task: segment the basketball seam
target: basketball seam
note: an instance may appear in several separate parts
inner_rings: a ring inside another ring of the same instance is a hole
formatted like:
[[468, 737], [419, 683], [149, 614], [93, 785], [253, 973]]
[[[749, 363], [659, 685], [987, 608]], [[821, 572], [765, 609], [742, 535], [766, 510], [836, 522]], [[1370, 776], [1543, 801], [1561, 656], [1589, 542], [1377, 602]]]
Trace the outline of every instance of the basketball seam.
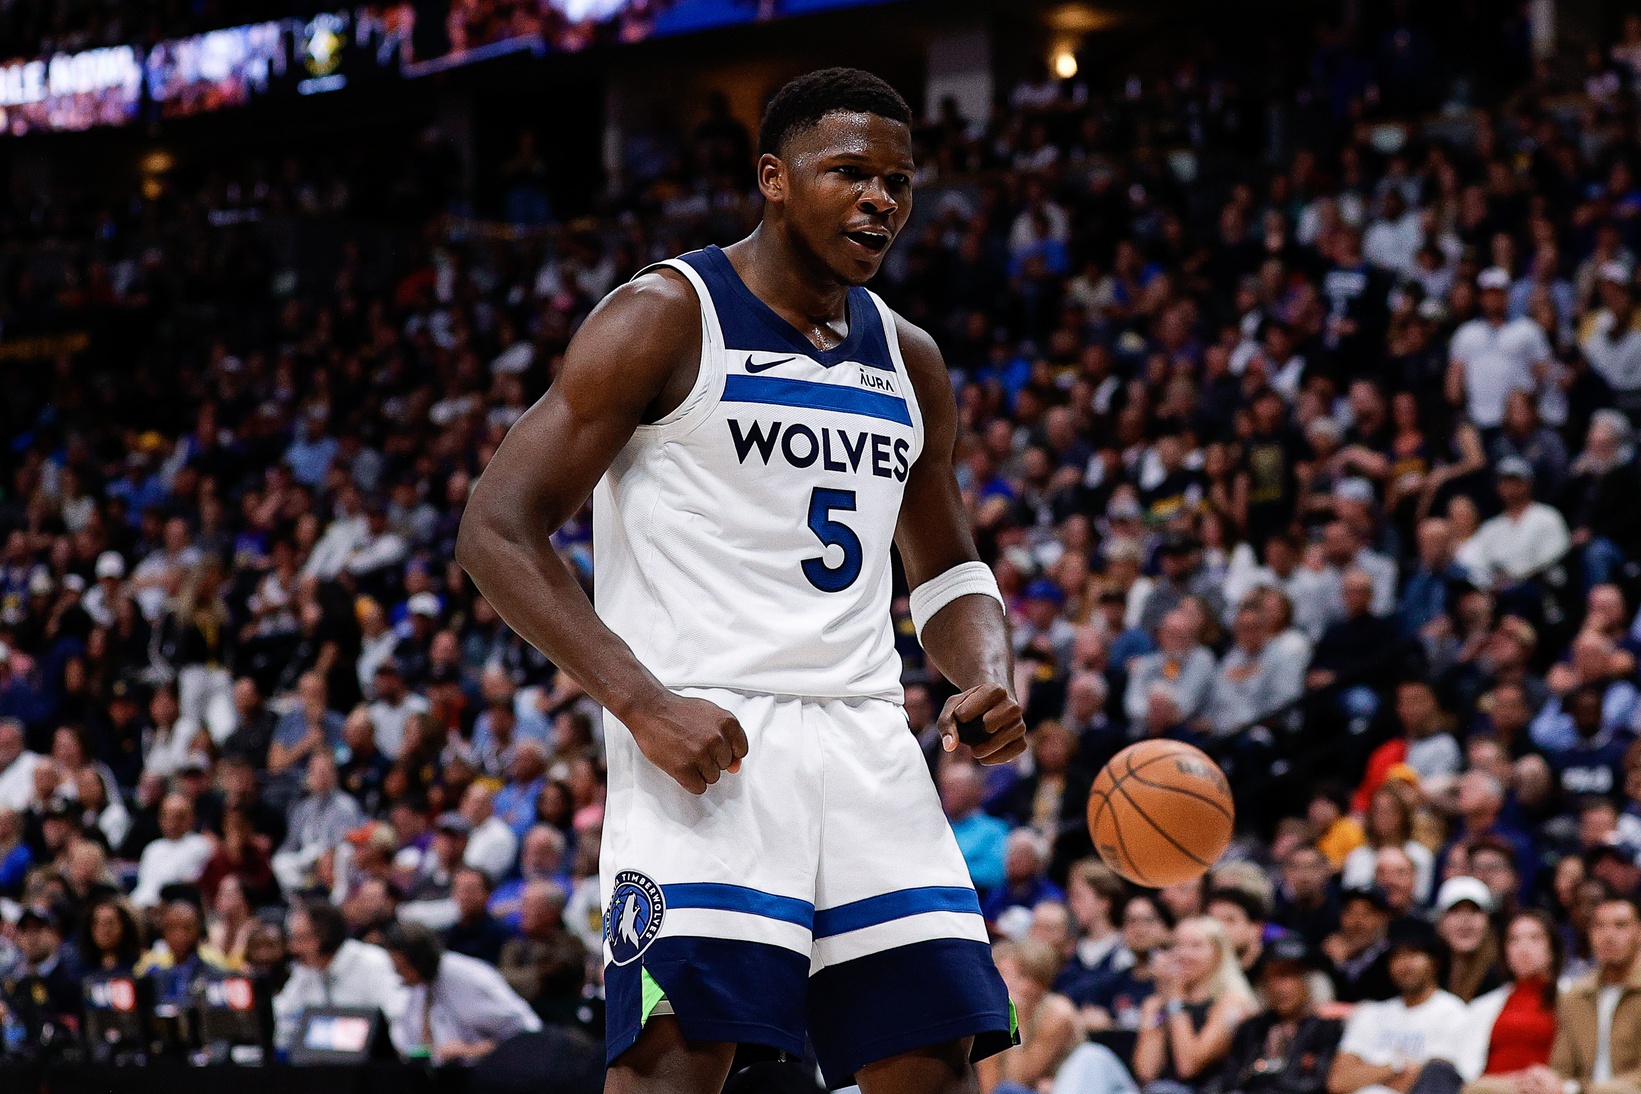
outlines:
[[1131, 772], [1132, 777], [1143, 785], [1155, 789], [1160, 789], [1194, 798], [1212, 807], [1227, 819], [1234, 821], [1234, 814], [1217, 801], [1205, 795], [1187, 788], [1153, 782]]
[[1124, 797], [1133, 808], [1133, 812], [1145, 819], [1148, 824], [1178, 850], [1189, 858], [1193, 862], [1205, 869], [1211, 868], [1212, 864], [1204, 861], [1177, 841], [1163, 828], [1150, 818], [1126, 790], [1119, 787], [1122, 791]]
[[[1128, 849], [1121, 831], [1118, 812], [1113, 811], [1113, 833], [1117, 839], [1120, 850], [1127, 861], [1133, 873], [1140, 879], [1140, 883], [1146, 887], [1157, 888], [1152, 882], [1146, 872], [1140, 869], [1137, 859]], [[1121, 784], [1114, 779], [1113, 793]], [[1111, 795], [1107, 793], [1107, 803]]]

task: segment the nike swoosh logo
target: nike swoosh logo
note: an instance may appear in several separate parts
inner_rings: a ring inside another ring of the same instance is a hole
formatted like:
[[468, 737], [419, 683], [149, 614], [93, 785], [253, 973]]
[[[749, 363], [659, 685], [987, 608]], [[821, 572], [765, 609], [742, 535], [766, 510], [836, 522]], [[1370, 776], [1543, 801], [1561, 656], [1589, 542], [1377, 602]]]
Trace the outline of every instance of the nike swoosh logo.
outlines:
[[775, 366], [798, 359], [793, 356], [757, 363], [755, 363], [749, 353], [744, 366], [747, 373], [759, 373]]

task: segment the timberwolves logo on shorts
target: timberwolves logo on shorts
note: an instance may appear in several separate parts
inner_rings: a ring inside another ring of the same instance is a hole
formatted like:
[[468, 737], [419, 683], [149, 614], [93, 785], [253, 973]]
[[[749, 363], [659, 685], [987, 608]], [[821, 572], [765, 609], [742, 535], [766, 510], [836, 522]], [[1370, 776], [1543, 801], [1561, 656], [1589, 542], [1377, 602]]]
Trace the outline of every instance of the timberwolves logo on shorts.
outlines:
[[617, 873], [611, 902], [605, 916], [604, 933], [610, 944], [613, 963], [618, 966], [626, 965], [637, 959], [656, 937], [662, 924], [665, 907], [660, 887], [648, 877], [636, 871], [625, 870]]

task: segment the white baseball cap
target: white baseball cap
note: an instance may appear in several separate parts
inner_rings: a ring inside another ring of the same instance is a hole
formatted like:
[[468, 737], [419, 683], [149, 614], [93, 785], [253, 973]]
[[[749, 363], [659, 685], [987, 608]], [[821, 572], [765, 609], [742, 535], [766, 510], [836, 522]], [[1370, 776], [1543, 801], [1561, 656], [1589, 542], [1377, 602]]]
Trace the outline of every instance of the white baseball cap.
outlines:
[[122, 579], [125, 575], [125, 566], [123, 558], [118, 552], [110, 550], [101, 553], [98, 557], [95, 564], [95, 576], [99, 579], [109, 578]]
[[1622, 263], [1617, 261], [1609, 261], [1601, 264], [1597, 272], [1599, 279], [1627, 286], [1631, 280], [1631, 270]]
[[423, 592], [413, 595], [407, 602], [406, 607], [409, 614], [437, 618], [441, 612], [440, 603], [437, 596], [429, 592]]
[[1444, 913], [1459, 903], [1467, 901], [1476, 904], [1483, 912], [1492, 912], [1494, 903], [1492, 893], [1481, 880], [1468, 876], [1456, 876], [1449, 879], [1443, 883], [1438, 893], [1436, 904], [1437, 912]]
[[1500, 267], [1494, 266], [1484, 270], [1477, 276], [1477, 286], [1483, 290], [1501, 290], [1509, 288], [1511, 281], [1508, 271]]

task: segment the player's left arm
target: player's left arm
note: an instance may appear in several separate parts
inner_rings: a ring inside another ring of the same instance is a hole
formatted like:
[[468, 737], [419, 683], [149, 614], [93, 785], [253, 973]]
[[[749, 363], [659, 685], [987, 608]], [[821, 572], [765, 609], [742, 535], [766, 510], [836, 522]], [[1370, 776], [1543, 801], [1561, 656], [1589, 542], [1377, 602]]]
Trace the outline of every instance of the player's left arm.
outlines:
[[[895, 537], [912, 590], [965, 564], [979, 561], [953, 468], [958, 417], [948, 373], [938, 347], [927, 333], [896, 316], [899, 343], [923, 418], [924, 440], [922, 451], [909, 472]], [[1026, 750], [1024, 716], [1012, 690], [1012, 660], [1007, 620], [1000, 601], [988, 595], [972, 593], [951, 599], [925, 622], [919, 637], [930, 661], [962, 691], [947, 702], [937, 724], [948, 751], [956, 747], [959, 722], [983, 721], [986, 738], [971, 746], [977, 759], [986, 764], [1005, 764]]]

